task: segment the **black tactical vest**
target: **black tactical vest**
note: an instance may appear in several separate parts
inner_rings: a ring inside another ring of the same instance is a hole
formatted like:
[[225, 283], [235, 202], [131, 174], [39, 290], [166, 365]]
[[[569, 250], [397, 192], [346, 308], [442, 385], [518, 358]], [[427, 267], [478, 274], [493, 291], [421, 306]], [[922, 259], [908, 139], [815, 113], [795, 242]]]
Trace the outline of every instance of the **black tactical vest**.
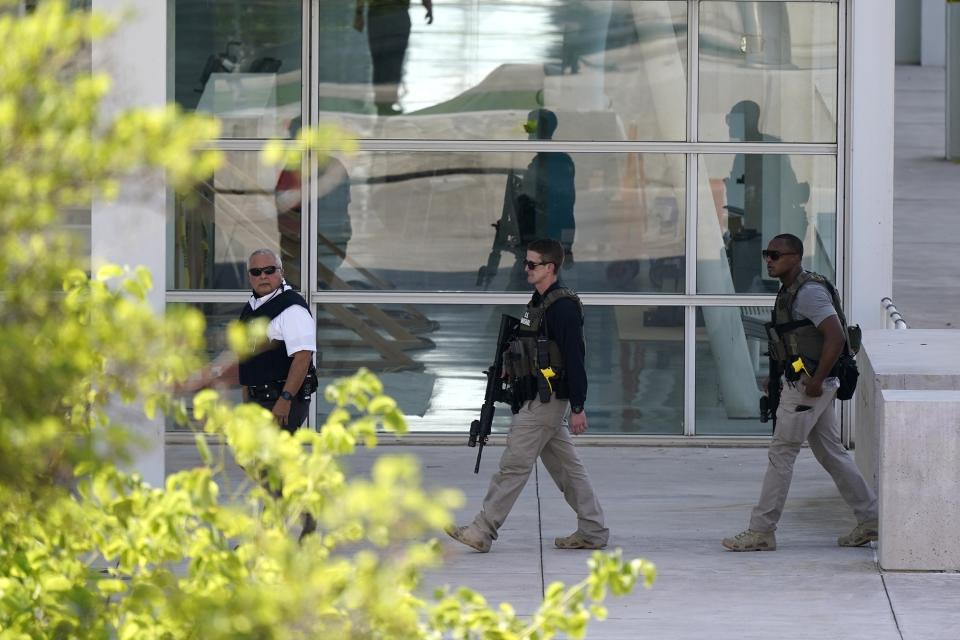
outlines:
[[510, 377], [513, 395], [513, 404], [515, 411], [523, 403], [538, 397], [538, 389], [544, 382], [543, 370], [549, 368], [553, 369], [555, 376], [549, 380], [553, 390], [560, 398], [568, 397], [566, 378], [561, 353], [558, 345], [548, 334], [545, 318], [546, 310], [559, 299], [572, 298], [577, 304], [581, 321], [583, 317], [582, 303], [577, 295], [570, 289], [559, 287], [540, 297], [538, 304], [531, 301], [521, 319], [516, 335], [508, 344], [508, 348], [504, 355], [504, 365]]
[[[271, 385], [286, 380], [293, 358], [287, 355], [285, 341], [272, 340], [266, 349], [240, 363], [239, 368], [239, 384], [246, 386]], [[290, 306], [298, 305], [310, 311], [303, 297], [296, 290], [288, 289], [255, 310], [252, 309], [249, 303], [243, 308], [239, 319], [243, 322], [249, 322], [257, 318], [265, 318], [270, 322]]]
[[847, 327], [838, 293], [828, 279], [814, 272], [802, 271], [796, 280], [788, 287], [782, 287], [778, 293], [773, 313], [773, 329], [770, 333], [770, 356], [779, 363], [784, 371], [788, 370], [787, 364], [801, 357], [814, 368], [821, 355], [823, 344], [823, 336], [809, 319], [796, 320], [793, 316], [793, 306], [800, 288], [810, 282], [824, 287], [830, 295], [844, 333], [846, 348], [849, 353], [854, 354], [859, 350], [859, 327]]
[[781, 287], [778, 293], [774, 309], [774, 324], [782, 342], [782, 347], [776, 347], [771, 352], [783, 366], [799, 357], [814, 363], [819, 360], [823, 345], [823, 336], [810, 320], [796, 320], [793, 315], [793, 309], [799, 289], [810, 281], [824, 287], [827, 280], [818, 274], [803, 270], [795, 281], [788, 287]]

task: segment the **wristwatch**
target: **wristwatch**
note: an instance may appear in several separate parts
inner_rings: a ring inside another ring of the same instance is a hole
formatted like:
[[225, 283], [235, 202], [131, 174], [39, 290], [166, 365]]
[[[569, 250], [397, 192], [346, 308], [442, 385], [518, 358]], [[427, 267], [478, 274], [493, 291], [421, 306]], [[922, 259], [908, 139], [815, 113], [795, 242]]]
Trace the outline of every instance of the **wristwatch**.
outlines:
[[285, 390], [280, 393], [279, 397], [288, 401], [292, 401], [293, 399], [293, 395], [289, 392]]
[[572, 413], [577, 414], [581, 414], [584, 410], [584, 409], [583, 405], [572, 405], [571, 408]]

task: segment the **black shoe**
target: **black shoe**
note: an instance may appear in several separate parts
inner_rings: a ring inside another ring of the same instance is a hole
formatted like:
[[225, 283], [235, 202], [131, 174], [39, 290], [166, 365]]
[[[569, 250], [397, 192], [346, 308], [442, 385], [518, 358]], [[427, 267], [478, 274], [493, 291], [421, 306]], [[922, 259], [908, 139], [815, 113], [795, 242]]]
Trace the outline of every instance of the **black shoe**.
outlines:
[[315, 533], [318, 524], [311, 514], [307, 513], [303, 513], [303, 523], [301, 531], [298, 538], [298, 542], [302, 542], [306, 536]]

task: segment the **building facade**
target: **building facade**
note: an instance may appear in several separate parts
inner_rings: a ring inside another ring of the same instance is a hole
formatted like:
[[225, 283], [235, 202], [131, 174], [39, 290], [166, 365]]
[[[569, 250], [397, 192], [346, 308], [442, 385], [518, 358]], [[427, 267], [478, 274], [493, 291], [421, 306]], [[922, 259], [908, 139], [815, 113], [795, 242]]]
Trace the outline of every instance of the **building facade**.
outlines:
[[[163, 187], [93, 208], [93, 258], [149, 265], [159, 276], [155, 305], [195, 304], [208, 316], [211, 350], [217, 351], [223, 326], [247, 298], [245, 259], [257, 247], [280, 252], [289, 282], [303, 290], [317, 317], [319, 375], [328, 380], [364, 365], [379, 374], [418, 432], [463, 432], [478, 411], [501, 312], [516, 311], [529, 297], [520, 267], [524, 240], [533, 235], [555, 237], [570, 251], [560, 279], [580, 292], [585, 305], [592, 432], [687, 437], [766, 435], [757, 410], [766, 364], [763, 328], [778, 285], [766, 277], [760, 251], [776, 233], [794, 233], [806, 241], [805, 265], [838, 281], [852, 322], [880, 327], [879, 299], [891, 292], [894, 0], [789, 1], [645, 0], [439, 0], [423, 5], [405, 0], [169, 0], [166, 4], [141, 2], [118, 34], [94, 51], [94, 64], [113, 72], [118, 86], [114, 107], [171, 102], [220, 117], [222, 137], [209, 143], [225, 152], [225, 166], [191, 194], [173, 195]], [[265, 166], [259, 154], [269, 140], [294, 141], [302, 126], [331, 127], [359, 141], [356, 151], [303, 152], [298, 166]], [[104, 0], [93, 7], [112, 11], [124, 3]]]

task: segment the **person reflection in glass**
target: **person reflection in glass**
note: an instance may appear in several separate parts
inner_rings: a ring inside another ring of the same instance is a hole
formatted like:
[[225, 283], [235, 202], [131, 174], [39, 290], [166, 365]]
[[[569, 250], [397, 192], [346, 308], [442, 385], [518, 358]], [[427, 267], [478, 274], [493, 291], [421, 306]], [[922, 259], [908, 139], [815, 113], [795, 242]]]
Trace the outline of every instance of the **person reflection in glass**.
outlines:
[[[576, 228], [574, 212], [576, 198], [575, 179], [575, 165], [569, 154], [562, 152], [539, 152], [533, 158], [522, 175], [516, 198], [516, 207], [520, 238], [523, 248], [531, 238], [548, 238], [559, 241], [565, 252], [564, 268], [568, 270], [573, 264], [573, 245]], [[524, 126], [530, 140], [551, 140], [558, 125], [558, 118], [553, 111], [541, 108], [530, 112]], [[526, 287], [525, 273], [513, 269], [510, 289]]]
[[[806, 232], [807, 222], [804, 204], [809, 198], [809, 184], [798, 182], [787, 154], [737, 154], [728, 177], [724, 179], [728, 219], [724, 239], [735, 292], [763, 292], [769, 288], [761, 276], [761, 265], [756, 258], [763, 243], [777, 233], [790, 233], [802, 238]], [[778, 137], [763, 133], [759, 130], [760, 108], [756, 102], [745, 100], [735, 104], [726, 117], [730, 138], [735, 141], [774, 143], [781, 141]], [[775, 292], [776, 282], [770, 281]]]
[[[410, 0], [357, 0], [353, 25], [355, 30], [362, 32], [366, 26], [373, 71], [372, 78], [375, 104], [379, 115], [394, 115], [402, 112], [399, 103], [399, 90], [402, 79], [404, 59], [410, 36], [411, 22], [409, 14]], [[426, 12], [425, 19], [428, 25], [433, 23], [433, 14], [432, 0], [421, 0]], [[365, 20], [364, 7], [368, 6]]]
[[[337, 288], [333, 282], [335, 272], [346, 256], [347, 247], [352, 235], [352, 227], [349, 214], [350, 195], [350, 178], [344, 165], [334, 156], [319, 156], [317, 212], [318, 219], [317, 238], [318, 274], [319, 288]], [[275, 198], [281, 255], [287, 282], [295, 287], [304, 288], [305, 283], [301, 280], [301, 189], [302, 179], [299, 165], [281, 170], [275, 189]], [[301, 127], [301, 120], [298, 116], [290, 124], [290, 137], [295, 139]]]
[[210, 77], [214, 73], [235, 73], [239, 71], [243, 62], [244, 55], [242, 43], [237, 40], [232, 40], [227, 42], [225, 51], [209, 56], [200, 77], [199, 86], [195, 91], [198, 93], [202, 93]]

